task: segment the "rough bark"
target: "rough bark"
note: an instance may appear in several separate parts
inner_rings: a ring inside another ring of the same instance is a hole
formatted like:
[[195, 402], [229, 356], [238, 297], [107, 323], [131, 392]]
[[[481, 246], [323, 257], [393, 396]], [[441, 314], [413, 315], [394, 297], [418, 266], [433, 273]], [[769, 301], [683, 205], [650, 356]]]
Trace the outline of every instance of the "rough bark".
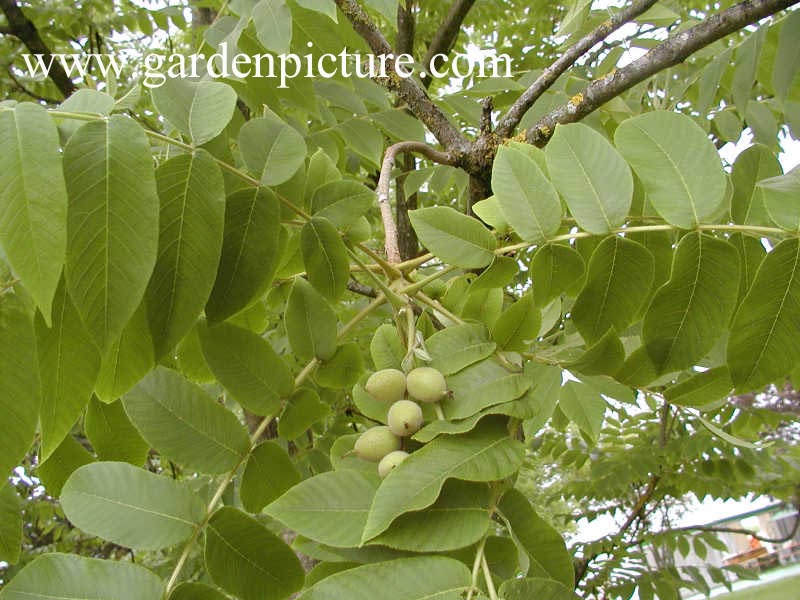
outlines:
[[52, 62], [50, 70], [49, 77], [65, 98], [72, 94], [77, 88], [65, 71], [60, 62], [53, 60], [51, 51], [40, 35], [34, 23], [29, 19], [25, 15], [15, 0], [0, 0], [0, 7], [8, 22], [8, 33], [19, 39], [33, 54], [41, 54], [45, 63]]
[[[469, 150], [469, 143], [457, 126], [452, 123], [437, 105], [433, 103], [426, 93], [413, 78], [402, 78], [393, 69], [386, 78], [376, 78], [376, 82], [389, 90], [398, 94], [412, 112], [429, 130], [443, 147], [452, 152], [463, 155]], [[350, 22], [354, 29], [367, 43], [375, 55], [393, 54], [392, 49], [383, 34], [356, 0], [336, 0], [337, 5]], [[390, 60], [389, 65], [393, 66]]]
[[777, 12], [796, 4], [798, 0], [754, 0], [744, 2], [710, 16], [702, 23], [677, 34], [652, 49], [641, 58], [592, 83], [568, 102], [542, 118], [526, 132], [526, 141], [541, 146], [545, 145], [552, 135], [556, 124], [577, 122], [610, 100], [656, 73], [682, 62], [695, 52], [726, 36]]
[[[463, 23], [467, 15], [474, 4], [476, 0], [455, 0], [431, 41], [423, 61], [426, 69], [430, 70], [436, 56], [440, 54], [448, 54], [452, 51]], [[424, 79], [423, 84], [426, 88], [430, 87], [432, 80], [431, 76]]]

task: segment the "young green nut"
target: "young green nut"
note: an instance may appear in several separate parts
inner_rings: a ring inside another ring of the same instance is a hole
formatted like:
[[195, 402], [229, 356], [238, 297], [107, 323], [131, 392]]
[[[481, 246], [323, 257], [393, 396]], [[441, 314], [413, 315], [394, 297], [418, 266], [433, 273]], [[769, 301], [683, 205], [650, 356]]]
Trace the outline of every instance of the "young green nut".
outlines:
[[399, 400], [390, 407], [387, 418], [387, 424], [392, 433], [398, 436], [403, 437], [412, 435], [420, 429], [423, 423], [423, 412], [419, 405], [414, 402], [407, 400]]
[[366, 382], [365, 389], [374, 399], [387, 402], [393, 402], [404, 397], [406, 390], [406, 377], [404, 373], [396, 369], [383, 369], [372, 374]]
[[384, 478], [395, 468], [410, 456], [407, 452], [400, 450], [387, 454], [378, 465], [378, 472], [380, 477]]
[[385, 426], [378, 426], [370, 429], [363, 433], [356, 441], [354, 447], [354, 452], [359, 458], [373, 462], [378, 462], [390, 453], [399, 450], [401, 446], [401, 440], [391, 432], [389, 428]]
[[407, 389], [410, 396], [422, 402], [429, 403], [436, 402], [442, 398], [447, 391], [445, 379], [443, 375], [436, 369], [429, 367], [419, 367], [408, 373], [406, 380]]

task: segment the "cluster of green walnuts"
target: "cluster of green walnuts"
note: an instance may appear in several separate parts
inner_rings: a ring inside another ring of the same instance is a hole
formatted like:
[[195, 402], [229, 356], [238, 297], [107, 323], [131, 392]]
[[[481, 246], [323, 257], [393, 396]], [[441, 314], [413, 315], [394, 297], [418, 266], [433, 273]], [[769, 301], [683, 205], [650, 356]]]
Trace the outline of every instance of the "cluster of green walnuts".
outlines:
[[442, 399], [448, 391], [443, 374], [431, 367], [419, 367], [410, 371], [407, 375], [396, 369], [383, 369], [372, 374], [366, 382], [365, 389], [373, 399], [391, 404], [386, 418], [387, 425], [372, 427], [359, 437], [354, 446], [354, 454], [362, 459], [378, 463], [378, 471], [381, 478], [385, 477], [409, 456], [408, 452], [402, 450], [403, 438], [413, 435], [422, 427], [424, 421], [422, 407], [416, 402], [435, 403]]

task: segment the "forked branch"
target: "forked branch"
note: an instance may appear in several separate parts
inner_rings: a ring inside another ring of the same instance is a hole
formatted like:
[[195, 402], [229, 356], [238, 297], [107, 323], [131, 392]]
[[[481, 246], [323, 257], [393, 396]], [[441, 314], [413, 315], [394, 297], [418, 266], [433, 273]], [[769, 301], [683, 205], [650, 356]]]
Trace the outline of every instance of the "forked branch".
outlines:
[[395, 265], [401, 262], [401, 256], [399, 251], [397, 229], [389, 200], [389, 195], [391, 179], [391, 175], [397, 155], [404, 152], [412, 152], [420, 154], [437, 163], [451, 165], [455, 164], [455, 160], [451, 154], [439, 151], [424, 143], [412, 141], [398, 142], [386, 149], [382, 165], [376, 192], [385, 234], [385, 246], [388, 263]]
[[[455, 152], [466, 153], [470, 144], [458, 128], [450, 122], [440, 108], [433, 103], [424, 90], [412, 78], [400, 76], [394, 69], [393, 61], [387, 61], [387, 66], [391, 71], [388, 78], [376, 78], [377, 83], [398, 94], [412, 112], [429, 130], [444, 148]], [[375, 55], [386, 55], [393, 54], [391, 46], [371, 18], [356, 0], [335, 0], [337, 5], [350, 22], [354, 29], [367, 43]]]
[[658, 72], [682, 62], [695, 52], [726, 36], [760, 20], [798, 3], [798, 0], [748, 0], [711, 16], [701, 23], [677, 34], [653, 48], [641, 58], [593, 82], [566, 104], [559, 107], [542, 118], [526, 132], [526, 141], [543, 147], [553, 134], [555, 125], [579, 121], [608, 101]]
[[594, 46], [604, 40], [612, 33], [645, 12], [659, 0], [638, 0], [615, 13], [611, 19], [604, 22], [569, 48], [538, 77], [521, 95], [499, 122], [496, 131], [497, 135], [503, 138], [510, 136], [525, 114], [542, 95], [554, 84], [556, 80]]

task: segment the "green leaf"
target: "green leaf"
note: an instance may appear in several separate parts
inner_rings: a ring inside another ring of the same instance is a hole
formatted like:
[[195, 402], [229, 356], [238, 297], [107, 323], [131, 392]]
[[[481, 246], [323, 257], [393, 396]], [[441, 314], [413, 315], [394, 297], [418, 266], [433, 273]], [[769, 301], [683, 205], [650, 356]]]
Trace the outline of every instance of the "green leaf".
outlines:
[[133, 425], [125, 412], [122, 401], [116, 401], [110, 404], [106, 404], [93, 397], [87, 409], [84, 424], [86, 434], [100, 460], [111, 461], [127, 462], [136, 466], [143, 466], [150, 448]]
[[336, 389], [350, 389], [356, 384], [364, 370], [363, 358], [360, 346], [354, 342], [340, 345], [333, 357], [319, 365], [314, 378], [317, 384], [322, 387]]
[[106, 120], [86, 123], [71, 137], [64, 150], [64, 169], [69, 198], [67, 232], [66, 278], [68, 291], [86, 326], [102, 351], [106, 351], [114, 340], [118, 338], [141, 302], [157, 256], [159, 210], [150, 145], [142, 129], [130, 118], [115, 115]]
[[643, 342], [658, 373], [678, 371], [693, 366], [712, 349], [716, 340], [722, 335], [733, 314], [738, 296], [739, 276], [739, 257], [735, 247], [724, 240], [700, 233], [692, 233], [684, 236], [676, 247], [670, 280], [657, 291], [644, 317], [642, 336]]
[[292, 36], [292, 14], [285, 0], [260, 0], [253, 8], [252, 13], [253, 23], [255, 27], [257, 38], [267, 50], [277, 55], [289, 53]]
[[501, 513], [510, 526], [510, 532], [515, 542], [522, 549], [553, 579], [571, 588], [574, 584], [574, 574], [571, 554], [567, 550], [565, 543], [560, 534], [535, 511], [526, 497], [517, 489], [510, 489], [503, 496], [498, 506]]
[[34, 322], [36, 332], [41, 384], [41, 438], [40, 459], [45, 461], [71, 430], [91, 398], [100, 366], [100, 356], [91, 337], [84, 326], [62, 280], [53, 302], [52, 328], [48, 328], [41, 314], [37, 312]]
[[0, 242], [10, 265], [32, 295], [43, 315], [46, 323], [50, 324], [51, 304], [58, 285], [65, 258], [66, 242], [67, 197], [57, 130], [50, 116], [42, 106], [30, 103], [19, 103], [13, 109], [0, 111], [0, 137], [5, 147], [0, 155]]
[[205, 80], [195, 81], [185, 78], [167, 77], [161, 86], [151, 89], [153, 104], [161, 115], [183, 135], [191, 140], [195, 146], [199, 146], [211, 140], [221, 133], [232, 119], [236, 105], [237, 95], [233, 88], [222, 82]]
[[331, 410], [329, 405], [320, 400], [319, 396], [314, 390], [307, 388], [300, 388], [292, 395], [280, 416], [278, 423], [278, 432], [281, 437], [288, 440], [295, 440], [308, 430], [312, 425], [324, 419], [330, 414]]
[[19, 560], [22, 541], [23, 528], [22, 507], [19, 497], [14, 487], [9, 483], [4, 483], [0, 488], [0, 561], [10, 564], [16, 564]]
[[569, 381], [561, 388], [559, 399], [559, 407], [566, 417], [576, 425], [593, 440], [597, 440], [601, 430], [607, 405], [605, 400], [591, 387], [579, 382]]
[[546, 147], [545, 152], [549, 174], [563, 196], [579, 227], [593, 234], [604, 234], [623, 224], [630, 210], [633, 194], [633, 179], [629, 167], [617, 151], [604, 136], [585, 124], [574, 123], [566, 125], [558, 125], [552, 138]]
[[731, 215], [735, 223], [741, 224], [767, 226], [771, 224], [764, 203], [764, 191], [755, 184], [764, 179], [781, 175], [782, 171], [780, 163], [774, 153], [768, 147], [757, 144], [745, 150], [737, 156], [732, 168], [731, 179], [734, 189], [731, 205]]
[[324, 15], [329, 17], [334, 23], [338, 22], [336, 7], [334, 0], [295, 0], [299, 6]]
[[297, 358], [303, 361], [307, 361], [315, 357], [321, 360], [328, 360], [333, 357], [337, 349], [337, 318], [329, 304], [308, 282], [301, 278], [296, 278], [289, 295], [285, 316], [285, 323], [290, 345]]
[[561, 203], [557, 191], [528, 152], [515, 146], [501, 146], [498, 150], [492, 169], [492, 189], [508, 222], [523, 239], [532, 243], [541, 243], [554, 235], [560, 227], [562, 214]]
[[431, 358], [430, 366], [438, 370], [444, 375], [451, 375], [469, 366], [490, 356], [496, 350], [496, 344], [488, 337], [485, 326], [478, 324], [457, 324], [443, 329], [433, 334], [426, 342], [427, 350]]
[[763, 193], [765, 207], [772, 221], [783, 229], [794, 232], [800, 231], [800, 167], [796, 167], [782, 176], [772, 177], [758, 182], [757, 186]]
[[258, 513], [265, 507], [301, 481], [299, 472], [285, 450], [275, 442], [267, 441], [256, 447], [248, 458], [242, 477], [240, 489], [240, 497], [244, 508], [249, 512]]
[[431, 506], [421, 511], [407, 513], [397, 518], [387, 531], [375, 538], [371, 543], [419, 553], [426, 552], [444, 552], [466, 547], [476, 543], [487, 533], [491, 523], [489, 511], [489, 491], [487, 485], [455, 480], [450, 480], [444, 485], [437, 501]]
[[40, 386], [35, 335], [31, 315], [16, 295], [6, 293], [0, 296], [0, 411], [3, 415], [2, 426], [0, 430], [0, 477], [4, 478], [21, 463], [33, 440], [39, 418], [40, 400]]
[[610, 236], [602, 241], [593, 252], [589, 261], [587, 279], [572, 308], [572, 319], [581, 335], [588, 344], [598, 340], [613, 326], [617, 332], [622, 332], [635, 320], [648, 296], [653, 281], [655, 268], [653, 255], [642, 245], [637, 242], [616, 236]]
[[459, 600], [470, 584], [470, 575], [466, 566], [461, 562], [451, 558], [442, 556], [427, 556], [423, 557], [406, 558], [356, 567], [327, 577], [303, 593], [297, 600], [373, 600], [391, 593], [392, 600]]
[[438, 206], [409, 211], [409, 217], [421, 243], [432, 253], [447, 263], [464, 268], [479, 268], [488, 266], [493, 261], [496, 241], [489, 231], [477, 220], [460, 213], [449, 207]]
[[335, 130], [341, 137], [346, 148], [365, 160], [370, 167], [379, 168], [383, 151], [384, 137], [380, 130], [367, 121], [358, 118], [354, 118], [338, 124]]
[[541, 323], [541, 315], [539, 310], [534, 304], [534, 297], [532, 293], [527, 293], [505, 310], [495, 324], [492, 330], [492, 337], [502, 349], [509, 351], [526, 351], [536, 339]]
[[225, 191], [221, 171], [209, 153], [199, 148], [195, 153], [180, 155], [165, 162], [157, 170], [156, 177], [161, 206], [158, 259], [146, 293], [146, 301], [150, 328], [153, 333], [156, 358], [162, 358], [190, 331], [204, 307], [213, 287], [222, 248], [225, 206]]
[[800, 337], [796, 334], [800, 327], [800, 239], [787, 239], [780, 243], [764, 258], [749, 292], [740, 305], [733, 320], [727, 351], [727, 362], [731, 372], [731, 377], [738, 390], [760, 389], [766, 384], [783, 380], [800, 362]]
[[253, 518], [232, 507], [223, 507], [214, 513], [207, 526], [205, 553], [205, 561], [208, 571], [215, 583], [228, 592], [244, 600], [277, 600], [287, 597], [301, 588], [304, 580], [304, 571], [296, 555], [282, 540]]
[[329, 182], [317, 188], [312, 197], [311, 205], [314, 216], [326, 219], [338, 228], [345, 228], [355, 223], [358, 219], [369, 211], [375, 201], [375, 193], [364, 185], [355, 181], [343, 180]]
[[625, 359], [625, 349], [615, 329], [612, 327], [594, 344], [586, 348], [585, 352], [575, 359], [562, 364], [566, 369], [590, 376], [607, 374], [612, 376], [620, 369]]
[[663, 393], [665, 399], [671, 403], [679, 406], [700, 408], [712, 405], [725, 398], [732, 393], [734, 386], [730, 376], [730, 372], [727, 366], [721, 366], [702, 372], [693, 375], [687, 379], [666, 389]]
[[754, 280], [758, 269], [763, 259], [766, 254], [766, 250], [758, 238], [739, 233], [735, 233], [728, 238], [730, 243], [734, 245], [739, 253], [740, 263], [739, 302], [744, 298]]
[[341, 469], [320, 474], [299, 483], [265, 508], [264, 512], [298, 533], [313, 540], [335, 547], [352, 547], [360, 544], [362, 534], [378, 483], [377, 474], [369, 475], [353, 469]]
[[143, 302], [136, 311], [121, 333], [120, 337], [113, 342], [103, 358], [95, 387], [95, 393], [104, 402], [112, 402], [120, 397], [140, 381], [153, 367], [155, 363], [154, 352], [151, 333], [148, 325], [145, 305]]
[[267, 289], [272, 280], [281, 258], [280, 228], [280, 205], [274, 194], [266, 188], [245, 188], [232, 193], [226, 200], [224, 234], [222, 250], [215, 282], [206, 307], [206, 313], [211, 321], [221, 321], [246, 308]]
[[309, 281], [323, 296], [332, 301], [338, 300], [344, 293], [350, 276], [349, 261], [346, 248], [340, 235], [332, 223], [326, 219], [314, 216], [301, 229], [300, 246]]
[[[377, 328], [370, 342], [370, 351], [374, 366], [376, 370], [386, 369], [390, 368], [401, 369], [402, 361], [405, 355], [405, 351], [400, 340], [396, 327], [390, 324], [384, 323]], [[433, 336], [428, 341], [428, 349], [430, 353], [430, 342]]]
[[511, 372], [494, 360], [486, 359], [446, 378], [451, 395], [440, 402], [442, 408], [449, 419], [458, 419], [470, 416], [485, 408], [513, 400], [523, 395], [531, 385], [531, 381], [523, 372]]
[[302, 136], [292, 127], [275, 117], [263, 117], [247, 121], [240, 129], [238, 141], [241, 152], [247, 166], [264, 185], [272, 186], [287, 182], [304, 162], [307, 151], [306, 144]]
[[507, 580], [500, 586], [499, 593], [504, 600], [528, 600], [532, 598], [539, 600], [576, 600], [578, 598], [572, 590], [574, 584], [569, 584], [565, 585], [555, 580], [543, 578], [524, 578]]
[[769, 28], [764, 25], [749, 35], [737, 46], [733, 62], [734, 68], [733, 78], [730, 85], [734, 103], [739, 114], [745, 114], [755, 86], [759, 63], [765, 38]]
[[37, 471], [37, 475], [50, 496], [59, 497], [64, 484], [72, 473], [81, 466], [94, 462], [94, 458], [83, 445], [77, 442], [73, 436], [68, 435], [46, 461], [39, 464]]
[[73, 525], [88, 533], [127, 547], [146, 550], [165, 548], [188, 538], [203, 519], [206, 511], [202, 500], [183, 484], [165, 476], [160, 476], [123, 462], [96, 462], [79, 467], [69, 478], [61, 491], [60, 502], [66, 516]]
[[253, 413], [264, 416], [275, 413], [280, 407], [282, 400], [288, 397], [294, 388], [293, 378], [287, 365], [276, 353], [267, 340], [248, 330], [226, 323], [199, 328], [200, 337], [203, 353], [210, 368], [216, 378], [232, 395], [236, 401]]
[[520, 467], [524, 452], [521, 442], [509, 438], [504, 420], [496, 421], [487, 417], [474, 431], [464, 435], [439, 437], [413, 453], [386, 478], [378, 489], [372, 504], [361, 542], [367, 542], [387, 530], [394, 520], [404, 513], [425, 508], [435, 502], [445, 481], [452, 478], [470, 481], [495, 481], [511, 475]]
[[643, 183], [649, 199], [659, 214], [669, 223], [678, 227], [690, 229], [717, 213], [725, 196], [726, 179], [717, 150], [701, 128], [689, 117], [677, 112], [656, 111], [645, 113], [624, 121], [616, 130], [615, 143]]
[[536, 306], [541, 307], [547, 306], [551, 301], [565, 293], [574, 294], [581, 283], [586, 269], [585, 261], [578, 251], [569, 246], [557, 244], [548, 244], [541, 247], [534, 255], [531, 262], [531, 279], [533, 283], [533, 293]]
[[792, 91], [799, 89], [797, 80], [800, 73], [800, 50], [796, 40], [800, 38], [800, 14], [793, 11], [786, 16], [781, 26], [772, 74], [772, 83], [776, 96], [785, 101]]
[[128, 562], [92, 559], [70, 554], [48, 553], [36, 558], [6, 584], [0, 594], [0, 600], [84, 600], [90, 598], [94, 600], [161, 600], [163, 592], [163, 583], [154, 573], [140, 566]]
[[184, 582], [176, 587], [170, 595], [168, 600], [227, 600], [227, 597], [223, 593], [212, 587], [202, 583], [194, 582]]
[[[317, 190], [327, 184], [340, 181], [342, 176], [336, 165], [331, 158], [322, 148], [318, 148], [310, 158], [305, 180], [303, 193], [304, 205], [307, 208], [312, 208], [313, 213], [314, 202], [313, 199], [316, 195]], [[328, 205], [332, 202], [336, 203], [337, 194], [333, 194], [333, 200], [329, 201], [329, 194], [319, 195], [317, 211]], [[351, 185], [361, 185], [356, 182], [348, 182], [348, 187]], [[334, 223], [334, 219], [330, 219]]]
[[206, 473], [222, 473], [230, 470], [242, 460], [249, 448], [249, 438], [246, 430], [239, 422], [234, 414], [218, 403], [201, 388], [185, 379], [180, 374], [163, 367], [158, 367], [123, 397], [125, 409], [134, 424], [146, 440], [157, 450], [187, 467]]
[[496, 256], [490, 266], [483, 271], [479, 276], [472, 281], [470, 288], [470, 292], [484, 291], [493, 288], [505, 288], [519, 274], [519, 264], [515, 258], [502, 256]]
[[757, 446], [751, 443], [733, 436], [711, 422], [697, 415], [697, 418], [703, 426], [707, 429], [714, 435], [735, 446], [753, 449], [757, 448]]

